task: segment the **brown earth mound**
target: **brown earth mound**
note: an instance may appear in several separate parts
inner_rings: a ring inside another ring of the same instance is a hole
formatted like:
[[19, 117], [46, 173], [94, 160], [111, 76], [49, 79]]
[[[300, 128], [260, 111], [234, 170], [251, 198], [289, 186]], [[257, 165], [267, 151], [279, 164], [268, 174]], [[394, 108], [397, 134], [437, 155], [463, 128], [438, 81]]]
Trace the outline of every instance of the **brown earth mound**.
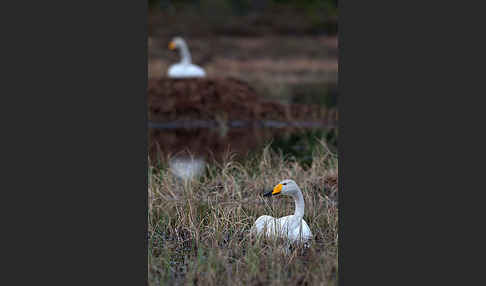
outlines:
[[318, 105], [296, 104], [286, 105], [274, 102], [262, 101], [254, 89], [245, 82], [231, 78], [205, 78], [185, 79], [153, 78], [148, 81], [148, 117], [151, 122], [164, 122], [178, 120], [268, 120], [291, 121], [295, 120], [310, 121], [334, 122], [336, 116], [335, 112], [330, 112], [323, 107]]

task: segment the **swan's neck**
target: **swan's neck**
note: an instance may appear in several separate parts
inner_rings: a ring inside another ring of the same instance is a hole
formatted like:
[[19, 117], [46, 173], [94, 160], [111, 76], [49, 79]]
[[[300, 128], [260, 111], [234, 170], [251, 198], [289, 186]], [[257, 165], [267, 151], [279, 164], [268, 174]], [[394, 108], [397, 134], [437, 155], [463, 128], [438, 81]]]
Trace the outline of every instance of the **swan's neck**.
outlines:
[[298, 189], [297, 194], [296, 192], [293, 196], [295, 203], [295, 211], [293, 216], [293, 220], [292, 224], [298, 226], [299, 226], [302, 220], [303, 219], [305, 206], [303, 197], [302, 193], [300, 189]]
[[181, 58], [181, 63], [186, 64], [191, 64], [191, 56], [188, 48], [186, 44], [186, 43], [183, 42], [180, 47], [180, 53], [182, 60]]

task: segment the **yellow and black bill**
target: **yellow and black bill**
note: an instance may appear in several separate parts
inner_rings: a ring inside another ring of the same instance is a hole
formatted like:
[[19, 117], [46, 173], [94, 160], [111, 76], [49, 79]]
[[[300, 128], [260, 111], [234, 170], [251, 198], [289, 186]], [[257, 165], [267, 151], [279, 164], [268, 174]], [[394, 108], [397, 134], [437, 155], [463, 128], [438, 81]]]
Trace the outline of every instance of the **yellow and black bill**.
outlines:
[[282, 184], [280, 184], [276, 185], [273, 189], [273, 190], [263, 194], [264, 197], [275, 195], [277, 195], [281, 193], [283, 187]]
[[171, 41], [168, 46], [170, 50], [174, 50], [176, 47], [176, 46], [175, 42]]

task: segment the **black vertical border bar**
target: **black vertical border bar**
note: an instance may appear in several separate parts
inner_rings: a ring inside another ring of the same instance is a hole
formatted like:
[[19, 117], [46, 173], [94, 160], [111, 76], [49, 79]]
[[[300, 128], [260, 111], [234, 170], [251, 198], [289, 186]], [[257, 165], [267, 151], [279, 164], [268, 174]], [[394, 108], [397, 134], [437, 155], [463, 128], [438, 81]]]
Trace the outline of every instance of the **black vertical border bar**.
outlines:
[[[5, 38], [5, 46], [13, 42], [14, 50], [4, 54], [14, 62], [5, 85], [13, 83], [11, 91], [3, 93], [20, 102], [18, 111], [10, 103], [4, 108], [16, 112], [5, 122], [16, 131], [11, 135], [4, 133], [2, 137], [15, 140], [15, 149], [4, 148], [21, 168], [11, 173], [21, 174], [11, 189], [20, 196], [18, 200], [5, 200], [15, 208], [7, 220], [15, 222], [17, 229], [4, 229], [18, 245], [7, 243], [19, 263], [19, 273], [13, 277], [15, 284], [24, 284], [23, 279], [32, 279], [36, 284], [59, 285], [147, 285], [148, 262], [147, 247], [148, 170], [147, 165], [147, 69], [148, 1], [85, 1], [78, 3], [37, 2], [33, 3], [22, 3], [17, 11], [5, 9], [25, 31], [15, 31], [16, 37], [26, 42]], [[15, 261], [9, 259], [9, 266], [15, 266]], [[7, 174], [5, 180], [14, 176]]]
[[344, 148], [343, 140], [344, 128], [344, 93], [345, 95], [343, 80], [343, 67], [344, 49], [343, 26], [343, 0], [337, 2], [339, 11], [338, 22], [338, 51], [339, 49], [338, 58], [338, 87], [339, 91], [338, 104], [339, 115], [338, 126], [338, 173], [339, 201], [339, 211], [338, 222], [339, 226], [338, 233], [339, 236], [338, 241], [339, 245], [338, 248], [338, 265], [339, 269], [338, 274], [338, 285], [344, 285], [343, 279], [344, 275], [343, 269], [343, 248], [344, 250], [343, 241], [344, 241], [343, 236], [344, 223], [343, 219], [344, 215]]
[[143, 259], [145, 272], [145, 285], [148, 285], [148, 239], [147, 241], [148, 233], [148, 104], [148, 96], [147, 92], [148, 88], [148, 7], [148, 0], [144, 1], [140, 1], [143, 3], [143, 9], [145, 12], [142, 17], [145, 24], [143, 32], [144, 48], [145, 52], [143, 55], [143, 60], [145, 67], [143, 77], [142, 77], [144, 89], [142, 106], [144, 122], [145, 122], [143, 130], [144, 151], [145, 155], [143, 158], [144, 163], [143, 164], [144, 169], [143, 171], [145, 179], [144, 194], [144, 205], [141, 210], [144, 210], [145, 217], [144, 224], [145, 234], [143, 237], [143, 245], [144, 251], [142, 259]]
[[338, 285], [344, 285], [343, 279], [344, 275], [343, 269], [343, 245], [344, 237], [343, 233], [344, 225], [344, 181], [344, 146], [343, 142], [344, 126], [344, 100], [343, 100], [345, 93], [343, 81], [343, 64], [344, 52], [343, 29], [343, 0], [337, 2], [339, 11], [338, 22], [338, 82], [339, 95], [338, 100], [338, 112], [339, 116], [338, 125], [338, 168], [339, 208], [338, 223], [339, 227], [338, 232], [339, 237], [338, 240], [339, 245], [338, 248]]

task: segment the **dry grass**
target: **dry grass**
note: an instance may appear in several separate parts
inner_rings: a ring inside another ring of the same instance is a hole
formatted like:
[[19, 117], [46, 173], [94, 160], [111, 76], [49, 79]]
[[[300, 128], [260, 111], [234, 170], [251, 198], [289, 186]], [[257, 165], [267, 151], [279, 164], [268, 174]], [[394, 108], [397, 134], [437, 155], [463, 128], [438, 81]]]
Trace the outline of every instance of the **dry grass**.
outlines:
[[[229, 155], [222, 161], [207, 165], [205, 174], [196, 181], [182, 182], [172, 175], [163, 161], [157, 167], [149, 166], [149, 224], [148, 277], [149, 285], [195, 284], [200, 285], [337, 285], [338, 252], [337, 159], [323, 144], [315, 151], [312, 165], [305, 169], [297, 162], [288, 160], [266, 148], [258, 155], [242, 163], [236, 161]], [[265, 214], [279, 217], [293, 213], [294, 207], [292, 199], [285, 197], [265, 199], [260, 196], [262, 192], [285, 178], [293, 178], [303, 191], [306, 207], [304, 218], [308, 223], [315, 237], [309, 249], [294, 246], [290, 251], [282, 251], [284, 244], [280, 241], [263, 241], [251, 236], [249, 230], [258, 216]]]

